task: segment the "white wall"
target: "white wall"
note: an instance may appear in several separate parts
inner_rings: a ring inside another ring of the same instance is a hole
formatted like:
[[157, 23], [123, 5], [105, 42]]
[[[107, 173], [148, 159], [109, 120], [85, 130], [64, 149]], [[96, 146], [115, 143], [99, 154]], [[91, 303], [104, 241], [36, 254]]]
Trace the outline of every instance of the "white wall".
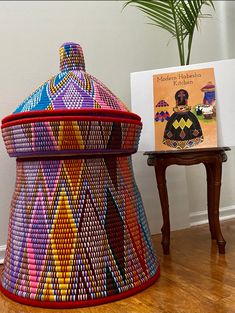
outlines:
[[[232, 1], [219, 1], [215, 3], [216, 5], [216, 17], [213, 19], [216, 24], [215, 26], [212, 22], [207, 30], [208, 37], [204, 36], [199, 37], [202, 34], [197, 34], [196, 40], [194, 43], [194, 52], [192, 58], [192, 63], [211, 61], [222, 59], [235, 58], [235, 43], [233, 39], [234, 35], [235, 19], [235, 3]], [[206, 182], [205, 171], [202, 165], [195, 166], [187, 168], [186, 175], [188, 184], [189, 194], [190, 211], [192, 218], [192, 223], [201, 217], [197, 215], [199, 211], [206, 211]], [[223, 166], [223, 172], [221, 196], [221, 206], [226, 212], [227, 216], [234, 216], [235, 208], [235, 196], [234, 192], [235, 188], [235, 148], [233, 147], [231, 152], [227, 153], [228, 157], [228, 161]], [[199, 46], [199, 41], [200, 43], [200, 49]], [[223, 216], [223, 211], [221, 215]]]
[[[167, 48], [169, 37], [164, 31], [147, 24], [146, 18], [136, 8], [130, 7], [121, 12], [123, 1], [0, 1], [0, 37], [1, 41], [0, 58], [1, 69], [0, 82], [0, 118], [10, 114], [19, 103], [40, 84], [58, 71], [59, 63], [58, 47], [65, 41], [73, 41], [78, 42], [82, 45], [85, 55], [87, 71], [91, 73], [109, 86], [111, 90], [130, 106], [130, 72], [178, 65], [178, 58], [175, 44], [172, 40]], [[207, 19], [202, 22], [200, 34], [196, 33], [191, 62], [196, 63], [227, 58], [235, 58], [235, 48], [233, 32], [235, 24], [234, 18], [235, 2], [216, 2], [216, 11], [214, 19]], [[174, 205], [173, 212], [174, 228], [178, 227], [181, 218], [187, 226], [190, 218], [181, 214], [185, 207], [189, 207], [189, 199], [183, 199], [180, 190], [189, 190], [191, 195], [196, 183], [204, 193], [204, 187], [201, 183], [201, 176], [200, 167], [190, 168], [187, 174], [187, 180], [181, 168], [173, 167], [168, 170], [170, 203]], [[152, 232], [159, 231], [161, 222], [160, 207], [155, 185], [154, 169], [146, 166], [146, 158], [139, 153], [134, 158], [134, 163], [137, 181], [141, 190]], [[6, 154], [2, 139], [0, 139], [0, 246], [5, 244], [9, 211], [9, 204], [14, 186], [15, 172], [15, 160], [11, 160]], [[224, 186], [222, 194], [222, 205], [230, 206], [235, 203], [235, 199], [231, 194], [231, 184], [234, 170], [233, 155], [228, 163], [224, 168]], [[190, 208], [192, 212], [205, 209], [205, 200], [203, 195], [199, 202], [197, 198], [193, 198]]]

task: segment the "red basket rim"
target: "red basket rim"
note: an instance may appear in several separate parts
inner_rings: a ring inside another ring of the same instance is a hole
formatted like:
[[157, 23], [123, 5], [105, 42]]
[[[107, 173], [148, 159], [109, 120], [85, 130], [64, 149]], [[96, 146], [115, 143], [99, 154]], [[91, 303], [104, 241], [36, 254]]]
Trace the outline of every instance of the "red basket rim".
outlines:
[[142, 119], [136, 114], [131, 112], [115, 110], [105, 109], [80, 109], [66, 110], [62, 109], [64, 110], [43, 110], [45, 111], [38, 110], [26, 112], [22, 112], [9, 115], [2, 119], [2, 125], [9, 122], [19, 120], [26, 118], [46, 117], [55, 116], [61, 117], [62, 116], [85, 116], [90, 117], [94, 116], [99, 117], [114, 117], [127, 118], [133, 120], [139, 121]]

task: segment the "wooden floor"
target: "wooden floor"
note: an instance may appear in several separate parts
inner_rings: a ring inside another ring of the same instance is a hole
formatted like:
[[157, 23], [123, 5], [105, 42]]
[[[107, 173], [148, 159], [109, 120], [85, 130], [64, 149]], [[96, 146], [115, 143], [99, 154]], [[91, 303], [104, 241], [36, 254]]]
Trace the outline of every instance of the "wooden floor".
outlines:
[[[163, 256], [160, 241], [160, 235], [153, 236], [154, 247], [161, 263], [161, 274], [157, 282], [146, 290], [132, 297], [116, 302], [89, 308], [83, 308], [71, 310], [63, 310], [62, 313], [138, 313], [176, 313], [226, 313], [235, 312], [235, 219], [221, 223], [224, 236], [227, 242], [226, 251], [226, 255], [218, 255], [215, 242], [211, 242], [207, 225], [199, 226], [190, 229], [172, 232], [171, 241], [171, 256]], [[18, 304], [6, 298], [4, 295], [0, 294], [0, 313], [21, 313], [46, 312], [51, 313], [58, 312], [58, 310], [50, 310], [30, 307]]]

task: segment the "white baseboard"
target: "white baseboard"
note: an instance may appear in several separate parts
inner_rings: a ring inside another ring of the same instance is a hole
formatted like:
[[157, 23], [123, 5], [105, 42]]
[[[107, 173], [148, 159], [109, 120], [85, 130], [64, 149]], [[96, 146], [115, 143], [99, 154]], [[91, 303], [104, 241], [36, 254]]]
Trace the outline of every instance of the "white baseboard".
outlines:
[[[200, 225], [208, 223], [208, 219], [207, 210], [202, 210], [204, 211], [200, 211], [193, 213], [190, 214], [190, 226], [193, 226]], [[220, 219], [221, 221], [233, 218], [235, 218], [235, 205], [230, 206], [221, 208], [220, 209]]]
[[3, 264], [4, 262], [4, 257], [6, 249], [6, 245], [1, 245], [0, 248], [0, 264]]

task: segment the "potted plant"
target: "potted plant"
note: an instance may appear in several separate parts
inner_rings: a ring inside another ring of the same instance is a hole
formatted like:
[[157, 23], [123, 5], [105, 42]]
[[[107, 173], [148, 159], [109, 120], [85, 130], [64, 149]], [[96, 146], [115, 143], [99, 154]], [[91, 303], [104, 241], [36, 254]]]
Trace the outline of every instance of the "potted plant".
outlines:
[[207, 17], [211, 17], [211, 14], [203, 14], [201, 9], [205, 6], [210, 6], [214, 9], [214, 5], [212, 0], [188, 0], [190, 1], [182, 0], [129, 0], [124, 4], [124, 8], [129, 5], [133, 5], [143, 11], [150, 20], [152, 24], [168, 31], [177, 42], [179, 56], [181, 65], [188, 65], [190, 61], [190, 57], [191, 53], [193, 37], [195, 29], [198, 29], [199, 25], [199, 19]]

